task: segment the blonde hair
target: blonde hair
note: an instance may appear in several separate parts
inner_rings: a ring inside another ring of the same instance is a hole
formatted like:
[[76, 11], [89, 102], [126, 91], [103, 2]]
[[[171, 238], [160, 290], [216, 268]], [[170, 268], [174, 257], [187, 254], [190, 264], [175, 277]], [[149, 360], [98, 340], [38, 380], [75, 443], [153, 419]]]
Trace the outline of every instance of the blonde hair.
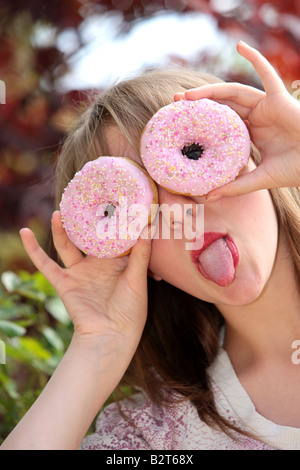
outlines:
[[144, 128], [149, 119], [162, 107], [173, 101], [174, 93], [209, 83], [221, 82], [221, 80], [206, 74], [198, 73], [182, 69], [168, 69], [166, 70], [153, 70], [135, 78], [126, 80], [111, 87], [93, 99], [87, 109], [79, 115], [77, 122], [65, 138], [56, 167], [56, 185], [57, 205], [60, 200], [64, 188], [73, 177], [75, 173], [81, 169], [86, 162], [108, 154], [107, 149], [105, 131], [105, 127], [115, 125], [126, 139], [137, 155], [139, 154], [139, 139]]
[[[162, 404], [167, 404], [163, 390], [170, 388], [180, 393], [186, 400], [190, 400], [196, 407], [200, 417], [203, 421], [228, 433], [233, 430], [246, 434], [219, 414], [216, 408], [207, 372], [219, 349], [219, 331], [222, 324], [222, 318], [215, 306], [194, 298], [163, 281], [158, 283], [149, 278], [148, 286], [149, 296], [148, 318], [142, 338], [135, 355], [124, 377], [124, 381], [133, 386], [142, 387], [153, 401]], [[62, 146], [56, 170], [57, 205], [59, 203], [63, 190], [76, 172], [80, 170], [86, 162], [107, 154], [107, 146], [105, 129], [109, 126], [116, 126], [138, 156], [140, 135], [148, 121], [161, 107], [173, 102], [174, 93], [211, 83], [223, 81], [210, 75], [179, 68], [151, 70], [139, 76], [118, 83], [97, 96], [80, 116], [76, 124], [67, 136]], [[300, 279], [300, 194], [298, 188], [281, 188], [270, 190], [277, 213], [278, 219], [285, 232], [294, 262], [296, 276]], [[251, 155], [256, 165], [260, 164], [261, 156], [252, 144]], [[185, 320], [188, 314], [190, 327], [188, 329]], [[158, 375], [153, 376], [153, 368], [157, 371]], [[180, 341], [177, 340], [180, 331]]]

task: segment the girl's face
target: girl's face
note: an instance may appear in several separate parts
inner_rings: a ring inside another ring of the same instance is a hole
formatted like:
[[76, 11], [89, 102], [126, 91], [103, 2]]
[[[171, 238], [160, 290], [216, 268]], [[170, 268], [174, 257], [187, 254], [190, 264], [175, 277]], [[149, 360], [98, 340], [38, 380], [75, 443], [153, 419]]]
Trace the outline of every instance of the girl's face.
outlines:
[[[157, 280], [163, 279], [169, 283], [198, 298], [219, 305], [246, 305], [258, 298], [269, 279], [275, 259], [278, 237], [278, 223], [274, 206], [268, 190], [261, 190], [237, 197], [226, 198], [213, 202], [207, 202], [204, 197], [189, 197], [171, 193], [158, 186], [159, 205], [171, 206], [176, 204], [178, 215], [165, 217], [160, 213], [157, 219], [159, 226], [155, 238], [152, 242], [152, 252], [149, 266], [150, 274]], [[204, 219], [204, 238], [209, 244], [199, 257], [202, 262], [200, 270], [198, 258], [199, 253], [187, 248], [187, 241], [190, 245], [191, 240], [177, 234], [185, 231], [183, 225], [189, 223], [195, 230], [196, 224], [196, 213], [203, 213]], [[116, 130], [110, 130], [108, 136], [110, 155], [121, 155], [129, 157], [141, 164], [140, 160]], [[170, 237], [161, 236], [164, 223], [170, 227]], [[255, 166], [251, 158], [243, 173], [253, 170]], [[221, 238], [217, 243], [213, 243], [215, 238]]]

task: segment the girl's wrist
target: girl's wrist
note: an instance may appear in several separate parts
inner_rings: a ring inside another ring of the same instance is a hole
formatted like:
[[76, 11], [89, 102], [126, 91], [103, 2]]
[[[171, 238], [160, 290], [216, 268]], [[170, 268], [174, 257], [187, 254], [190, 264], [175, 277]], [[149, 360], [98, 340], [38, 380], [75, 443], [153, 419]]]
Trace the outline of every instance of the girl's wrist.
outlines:
[[79, 334], [75, 333], [65, 354], [44, 390], [31, 408], [3, 444], [3, 448], [10, 449], [77, 449], [85, 435], [90, 424], [109, 396], [119, 383], [131, 360], [136, 347], [135, 342], [131, 340], [127, 342], [116, 335]]
[[72, 361], [75, 359], [78, 364], [82, 367], [86, 367], [90, 374], [93, 375], [95, 385], [98, 380], [103, 391], [103, 386], [108, 389], [110, 394], [120, 381], [130, 363], [139, 343], [140, 337], [126, 336], [107, 334], [79, 334], [75, 332], [72, 339], [66, 354]]
[[117, 355], [118, 358], [121, 353], [123, 354], [130, 353], [135, 350], [140, 340], [141, 335], [133, 335], [129, 336], [107, 333], [80, 333], [75, 330], [69, 347], [72, 351], [76, 349], [92, 353], [94, 352], [97, 356], [103, 354], [105, 357]]

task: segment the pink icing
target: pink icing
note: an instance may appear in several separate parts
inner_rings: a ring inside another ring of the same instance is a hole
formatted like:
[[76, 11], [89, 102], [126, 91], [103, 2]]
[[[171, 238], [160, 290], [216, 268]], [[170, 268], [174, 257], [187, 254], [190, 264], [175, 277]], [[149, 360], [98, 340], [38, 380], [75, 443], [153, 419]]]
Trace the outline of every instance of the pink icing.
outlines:
[[[235, 179], [239, 173], [247, 164], [250, 153], [250, 137], [246, 126], [237, 113], [229, 107], [207, 99], [202, 99], [195, 101], [178, 101], [162, 108], [154, 115], [147, 125], [141, 139], [141, 157], [146, 168], [153, 179], [161, 186], [176, 193], [198, 196], [202, 196], [210, 191]], [[182, 154], [181, 150], [186, 146], [195, 143], [201, 145], [204, 150], [199, 160], [193, 160]]]
[[69, 238], [84, 253], [101, 258], [112, 258], [127, 252], [136, 242], [143, 227], [147, 224], [154, 196], [149, 177], [138, 167], [125, 158], [119, 157], [100, 157], [96, 160], [87, 162], [81, 170], [77, 172], [64, 191], [60, 205], [61, 213], [64, 227]]

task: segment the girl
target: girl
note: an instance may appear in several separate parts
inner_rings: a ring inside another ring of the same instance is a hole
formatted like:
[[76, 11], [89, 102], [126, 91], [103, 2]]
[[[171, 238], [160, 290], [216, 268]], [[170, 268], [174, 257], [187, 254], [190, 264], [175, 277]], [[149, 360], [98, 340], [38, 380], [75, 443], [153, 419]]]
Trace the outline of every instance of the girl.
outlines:
[[[293, 359], [295, 340], [300, 339], [300, 215], [298, 186], [300, 182], [300, 140], [299, 136], [300, 106], [288, 93], [271, 65], [254, 49], [240, 42], [237, 51], [251, 62], [262, 80], [265, 91], [234, 83], [226, 84], [211, 76], [180, 70], [149, 72], [140, 77], [120, 83], [103, 94], [90, 106], [66, 140], [57, 167], [58, 202], [64, 187], [85, 162], [101, 155], [123, 155], [139, 161], [139, 138], [146, 123], [158, 109], [174, 100], [208, 98], [230, 105], [247, 123], [254, 144], [248, 166], [237, 180], [200, 198], [171, 194], [159, 186], [159, 204], [204, 204], [205, 230], [229, 233], [238, 247], [239, 261], [233, 281], [224, 288], [204, 278], [195, 267], [183, 239], [155, 237], [152, 228], [146, 227], [129, 256], [116, 259], [99, 259], [83, 255], [69, 240], [62, 226], [59, 211], [54, 212], [52, 222], [54, 243], [64, 268], [46, 255], [29, 229], [21, 229], [22, 243], [35, 265], [54, 286], [62, 299], [74, 324], [74, 336], [62, 361], [39, 398], [2, 445], [4, 449], [116, 449], [300, 449], [300, 366]], [[83, 439], [90, 423], [122, 378], [137, 392], [130, 398], [109, 406], [99, 415], [96, 433]]]

